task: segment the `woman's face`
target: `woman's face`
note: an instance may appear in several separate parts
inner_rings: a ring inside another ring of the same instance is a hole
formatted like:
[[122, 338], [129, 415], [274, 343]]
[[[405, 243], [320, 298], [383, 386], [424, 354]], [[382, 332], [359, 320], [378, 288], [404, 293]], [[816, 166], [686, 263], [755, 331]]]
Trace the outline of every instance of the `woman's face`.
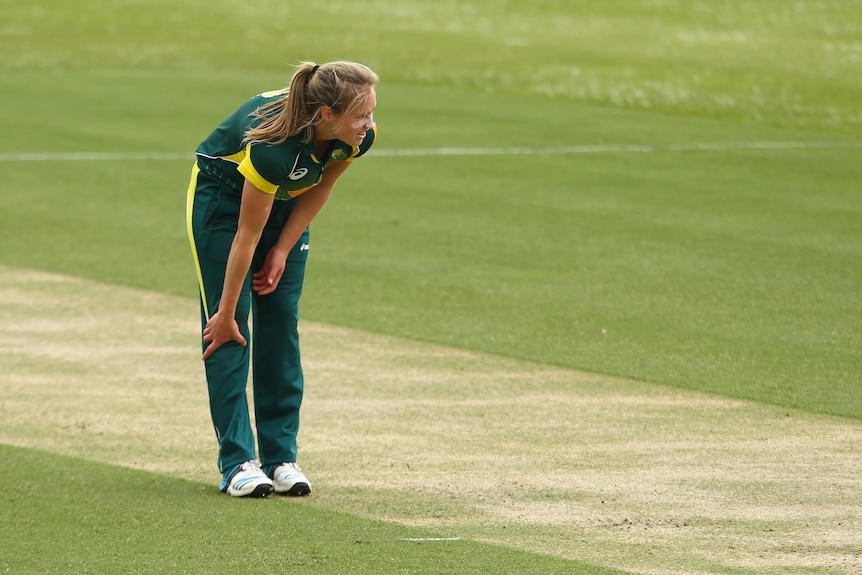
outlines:
[[363, 103], [356, 107], [350, 109], [342, 114], [334, 115], [332, 123], [332, 135], [334, 139], [338, 139], [352, 146], [359, 146], [365, 137], [367, 131], [372, 129], [374, 124], [373, 117], [373, 112], [376, 107], [376, 93], [373, 85], [369, 90], [368, 94]]

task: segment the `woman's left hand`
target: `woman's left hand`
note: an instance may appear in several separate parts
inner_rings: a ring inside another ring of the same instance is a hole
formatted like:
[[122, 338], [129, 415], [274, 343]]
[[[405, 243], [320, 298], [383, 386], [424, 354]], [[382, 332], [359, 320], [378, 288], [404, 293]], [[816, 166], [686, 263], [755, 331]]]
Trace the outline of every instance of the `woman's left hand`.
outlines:
[[263, 268], [252, 276], [252, 289], [259, 295], [266, 295], [271, 293], [276, 289], [285, 269], [287, 255], [276, 246], [268, 252]]

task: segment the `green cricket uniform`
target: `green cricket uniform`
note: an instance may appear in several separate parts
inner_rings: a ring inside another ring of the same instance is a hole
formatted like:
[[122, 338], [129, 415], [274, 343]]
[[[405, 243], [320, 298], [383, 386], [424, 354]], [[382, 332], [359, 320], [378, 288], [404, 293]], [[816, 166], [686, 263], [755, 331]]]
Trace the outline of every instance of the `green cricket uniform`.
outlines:
[[[225, 276], [227, 259], [238, 225], [242, 187], [246, 179], [276, 199], [256, 250], [237, 305], [236, 322], [249, 345], [245, 348], [236, 342], [228, 342], [215, 351], [205, 363], [211, 415], [219, 443], [219, 470], [224, 472], [241, 463], [255, 459], [255, 439], [251, 428], [246, 393], [250, 358], [251, 362], [259, 459], [264, 466], [296, 461], [299, 414], [304, 385], [297, 328], [299, 314], [298, 309], [309, 246], [309, 229], [305, 231], [288, 256], [284, 273], [274, 292], [260, 297], [251, 290], [251, 276], [262, 268], [267, 254], [276, 242], [293, 206], [295, 197], [319, 183], [326, 168], [334, 162], [355, 160], [370, 148], [376, 137], [376, 127], [368, 131], [362, 144], [357, 147], [335, 140], [324, 157], [317, 157], [313, 143], [303, 144], [297, 135], [276, 146], [260, 142], [242, 145], [246, 130], [262, 121], [252, 115], [260, 106], [286, 95], [285, 90], [256, 95], [222, 122], [197, 149], [187, 200], [187, 226], [200, 285], [202, 327], [218, 308]], [[249, 308], [252, 314], [253, 339], [249, 329]]]

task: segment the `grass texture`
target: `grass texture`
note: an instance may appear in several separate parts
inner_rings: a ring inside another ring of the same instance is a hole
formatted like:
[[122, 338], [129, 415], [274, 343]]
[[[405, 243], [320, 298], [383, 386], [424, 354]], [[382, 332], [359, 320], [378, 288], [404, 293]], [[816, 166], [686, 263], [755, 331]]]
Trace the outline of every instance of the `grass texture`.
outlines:
[[[783, 575], [787, 573], [858, 573], [862, 568], [862, 548], [857, 534], [862, 528], [861, 424], [857, 421], [465, 351], [304, 320], [302, 330], [307, 387], [301, 435], [301, 461], [316, 489], [303, 505], [422, 529], [436, 533], [640, 573]], [[135, 468], [203, 484], [214, 494], [218, 477], [201, 365], [189, 358], [199, 354], [195, 300], [51, 273], [0, 266], [0, 365], [0, 442], [90, 461]], [[27, 451], [15, 451], [3, 464], [28, 468]], [[283, 561], [278, 548], [267, 549], [272, 564]], [[63, 474], [65, 460], [59, 458], [52, 477]], [[82, 488], [75, 472], [67, 489]], [[113, 505], [113, 513], [124, 514], [123, 505]]]
[[[378, 120], [381, 138], [367, 158], [357, 161], [312, 229], [313, 246], [302, 307], [303, 319], [474, 351], [861, 420], [862, 213], [862, 7], [851, 1], [542, 1], [526, 3], [393, 1], [306, 3], [266, 0], [227, 2], [0, 1], [0, 128], [1, 264], [66, 274], [195, 299], [195, 280], [185, 235], [184, 198], [193, 149], [222, 118], [247, 96], [286, 84], [297, 61], [355, 59], [380, 72]], [[60, 483], [42, 477], [49, 464], [37, 453], [1, 448], [17, 465], [4, 467], [3, 479], [20, 486], [4, 498], [4, 529], [17, 529], [1, 566], [16, 572], [109, 572], [139, 556], [134, 572], [199, 572], [202, 564], [216, 572], [236, 554], [217, 551], [248, 518], [247, 509], [201, 492], [198, 485], [62, 459], [69, 473]], [[269, 539], [288, 508], [312, 535], [332, 524], [343, 539], [303, 540], [299, 561], [336, 572], [336, 559], [405, 574], [415, 567], [388, 538], [400, 529], [280, 501], [259, 505]], [[440, 555], [433, 546], [415, 546], [429, 572], [491, 572], [499, 552], [516, 565], [541, 559], [465, 542], [465, 555]], [[186, 529], [202, 541], [172, 554], [171, 534], [202, 523], [211, 529]], [[131, 154], [128, 159], [73, 160], [73, 153]], [[550, 559], [536, 573], [573, 567]], [[446, 148], [468, 148], [472, 153], [442, 154]], [[262, 562], [254, 549], [238, 557]]]
[[165, 0], [114, 3], [103, 0], [83, 0], [73, 5], [59, 0], [41, 0], [24, 4], [5, 1], [0, 49], [6, 54], [0, 68], [11, 72], [142, 73], [175, 71], [185, 76], [209, 72], [232, 74], [265, 71], [287, 78], [286, 65], [303, 58], [321, 60], [347, 58], [363, 61], [378, 69], [389, 84], [460, 87], [490, 95], [502, 92], [533, 95], [688, 116], [709, 116], [858, 134], [862, 123], [858, 100], [862, 82], [858, 70], [862, 29], [858, 4], [851, 1], [712, 0], [598, 1], [542, 0], [528, 3], [442, 0], [438, 2], [386, 0], [359, 3], [335, 0], [320, 6], [293, 1], [259, 0], [245, 4], [239, 17], [234, 3], [225, 1], [176, 3]]
[[[486, 352], [861, 418], [862, 402], [858, 389], [862, 344], [858, 320], [862, 216], [861, 77], [856, 71], [862, 47], [858, 4], [850, 2], [541, 2], [496, 9], [484, 2], [334, 2], [322, 7], [271, 1], [252, 2], [242, 15], [257, 26], [238, 26], [231, 2], [208, 2], [205, 9], [157, 1], [112, 5], [96, 1], [72, 4], [44, 0], [4, 6], [0, 83], [5, 97], [0, 119], [9, 134], [0, 153], [93, 152], [188, 153], [241, 99], [286, 82], [296, 61], [349, 58], [367, 62], [381, 73], [378, 151], [450, 147], [649, 146], [658, 151], [488, 156], [371, 156], [355, 166], [318, 222], [303, 312], [306, 318]], [[7, 172], [0, 206], [7, 238], [0, 249], [0, 261], [195, 297], [182, 216], [188, 161], [16, 162]]]
[[[470, 541], [420, 541], [441, 538], [427, 531], [377, 522], [306, 506], [300, 501], [277, 498], [268, 500], [241, 501], [220, 495], [210, 486], [144, 472], [0, 445], [3, 462], [15, 461], [15, 465], [4, 465], [0, 477], [7, 490], [0, 503], [4, 519], [0, 532], [5, 543], [0, 554], [0, 570], [20, 574], [113, 573], [232, 574], [238, 571], [323, 574], [364, 574], [539, 573], [560, 574], [573, 572], [602, 575], [622, 572]], [[45, 470], [62, 468], [62, 478]]]
[[[856, 141], [827, 134], [594, 107], [563, 101], [382, 84], [379, 154], [357, 162], [313, 228], [314, 246], [303, 303], [304, 318], [578, 369], [657, 382], [857, 418], [862, 417], [862, 397], [857, 393], [862, 339], [858, 321], [862, 216], [860, 197], [860, 150]], [[8, 175], [0, 203], [8, 235], [0, 250], [2, 261], [195, 297], [195, 287], [183, 221], [183, 196], [191, 162], [180, 160], [16, 162]], [[19, 150], [111, 150], [114, 144], [129, 152], [191, 152], [205, 116], [220, 117], [221, 111], [192, 112], [201, 94], [217, 92], [223, 77], [106, 77], [57, 74], [9, 87], [17, 102], [44, 110], [55, 97], [50, 85], [62, 92], [72, 111], [29, 133], [71, 134], [47, 147], [24, 138]], [[651, 151], [481, 156], [400, 156], [384, 154], [419, 148], [619, 145], [652, 146]], [[219, 107], [276, 80], [263, 77], [243, 78]], [[185, 93], [175, 113], [166, 94]], [[726, 149], [698, 150], [700, 143], [724, 145]], [[751, 143], [775, 144], [767, 149], [744, 148]], [[88, 123], [98, 109], [101, 123]]]

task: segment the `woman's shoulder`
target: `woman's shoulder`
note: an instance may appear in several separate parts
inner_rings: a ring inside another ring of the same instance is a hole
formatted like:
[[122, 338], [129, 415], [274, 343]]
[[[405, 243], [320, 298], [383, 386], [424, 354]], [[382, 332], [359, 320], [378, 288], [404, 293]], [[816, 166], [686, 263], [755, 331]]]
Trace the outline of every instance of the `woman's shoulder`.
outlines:
[[301, 136], [292, 136], [279, 143], [274, 143], [263, 141], [251, 141], [250, 151], [253, 156], [277, 164], [293, 164], [298, 156], [302, 154], [305, 145], [301, 140]]
[[286, 88], [282, 88], [282, 89], [263, 92], [254, 97], [256, 98], [267, 99], [276, 99], [287, 95], [290, 89]]

